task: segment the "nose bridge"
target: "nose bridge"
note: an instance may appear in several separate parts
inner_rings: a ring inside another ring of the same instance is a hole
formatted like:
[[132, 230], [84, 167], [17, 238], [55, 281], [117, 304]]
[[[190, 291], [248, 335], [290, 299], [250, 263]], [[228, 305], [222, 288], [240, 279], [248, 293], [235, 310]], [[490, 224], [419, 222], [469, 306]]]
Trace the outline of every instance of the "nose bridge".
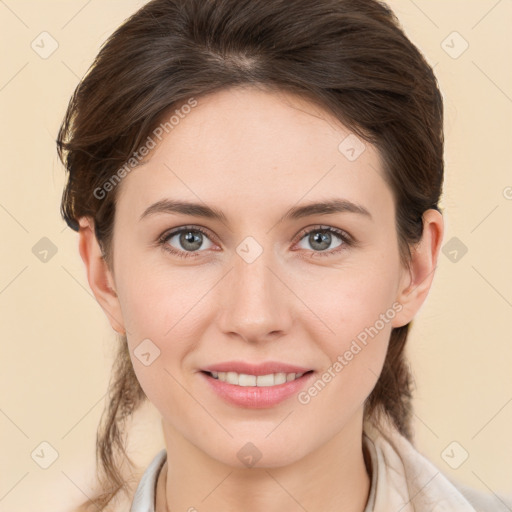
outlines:
[[233, 268], [222, 288], [223, 295], [221, 303], [225, 305], [222, 315], [221, 325], [224, 332], [236, 333], [249, 341], [257, 341], [272, 333], [285, 331], [288, 327], [290, 314], [286, 305], [289, 299], [286, 288], [276, 276], [277, 270], [273, 251], [269, 248], [264, 248], [249, 236], [237, 248], [236, 252], [233, 256]]

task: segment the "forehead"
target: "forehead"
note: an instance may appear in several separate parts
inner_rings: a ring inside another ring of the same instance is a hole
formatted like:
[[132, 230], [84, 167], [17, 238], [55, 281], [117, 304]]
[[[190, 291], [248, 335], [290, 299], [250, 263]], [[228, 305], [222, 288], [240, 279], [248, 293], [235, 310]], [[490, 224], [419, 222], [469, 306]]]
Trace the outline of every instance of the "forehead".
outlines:
[[[234, 206], [268, 210], [281, 205], [289, 206], [303, 199], [307, 202], [322, 197], [342, 197], [360, 203], [364, 201], [374, 208], [392, 208], [391, 193], [382, 177], [381, 161], [377, 150], [365, 141], [355, 139], [355, 135], [335, 118], [316, 104], [297, 95], [281, 91], [265, 91], [252, 87], [237, 88], [217, 92], [197, 99], [197, 105], [173, 117], [179, 119], [146, 158], [145, 163], [131, 171], [121, 184], [120, 203], [127, 202], [131, 211], [141, 213], [152, 202], [169, 197], [198, 201], [203, 200], [220, 208]], [[347, 158], [346, 142], [364, 144], [364, 149], [355, 160]]]

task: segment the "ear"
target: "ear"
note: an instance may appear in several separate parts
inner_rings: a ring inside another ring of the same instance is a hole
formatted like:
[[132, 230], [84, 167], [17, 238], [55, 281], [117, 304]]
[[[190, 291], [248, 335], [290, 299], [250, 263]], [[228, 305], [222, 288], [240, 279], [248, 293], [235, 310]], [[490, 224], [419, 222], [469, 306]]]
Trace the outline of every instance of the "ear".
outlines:
[[396, 299], [403, 307], [393, 320], [392, 327], [398, 327], [405, 325], [411, 321], [419, 310], [427, 296], [433, 280], [444, 231], [444, 224], [442, 214], [434, 209], [430, 209], [423, 213], [423, 229], [422, 238], [418, 244], [411, 248], [412, 259], [409, 270], [404, 270], [404, 276], [401, 281]]
[[123, 321], [119, 300], [115, 289], [115, 285], [113, 277], [104, 258], [94, 231], [94, 220], [87, 217], [81, 217], [79, 220], [79, 251], [86, 268], [89, 285], [96, 299], [107, 316], [112, 327], [115, 331], [121, 334], [125, 334], [126, 332]]

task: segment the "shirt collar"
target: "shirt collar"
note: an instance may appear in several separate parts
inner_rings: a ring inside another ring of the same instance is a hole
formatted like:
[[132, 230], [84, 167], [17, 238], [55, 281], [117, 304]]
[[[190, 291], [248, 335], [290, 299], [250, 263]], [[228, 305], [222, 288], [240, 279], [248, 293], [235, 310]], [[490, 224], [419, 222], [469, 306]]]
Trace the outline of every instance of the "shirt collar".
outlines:
[[[477, 512], [450, 481], [427, 459], [386, 419], [381, 419], [378, 425], [366, 421], [363, 430], [363, 443], [370, 458], [371, 472], [371, 480], [369, 496], [364, 512], [372, 512], [376, 510], [399, 510], [403, 512], [449, 512], [455, 510], [459, 512]], [[159, 474], [167, 458], [166, 450], [162, 449], [153, 459], [142, 476], [133, 499], [130, 512], [155, 512], [156, 487]]]

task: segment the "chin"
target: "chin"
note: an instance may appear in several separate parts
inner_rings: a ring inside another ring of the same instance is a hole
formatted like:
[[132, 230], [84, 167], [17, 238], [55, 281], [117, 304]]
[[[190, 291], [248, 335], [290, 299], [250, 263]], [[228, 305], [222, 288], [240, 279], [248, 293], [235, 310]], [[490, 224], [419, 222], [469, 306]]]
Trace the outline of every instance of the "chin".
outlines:
[[[295, 463], [308, 453], [303, 441], [298, 440], [292, 441], [289, 436], [281, 437], [277, 436], [273, 439], [265, 438], [266, 434], [259, 436], [237, 436], [224, 445], [216, 445], [220, 448], [214, 452], [210, 450], [206, 451], [210, 457], [228, 466], [240, 469], [261, 468], [277, 468], [286, 466]], [[300, 447], [300, 449], [295, 446], [297, 443]]]

